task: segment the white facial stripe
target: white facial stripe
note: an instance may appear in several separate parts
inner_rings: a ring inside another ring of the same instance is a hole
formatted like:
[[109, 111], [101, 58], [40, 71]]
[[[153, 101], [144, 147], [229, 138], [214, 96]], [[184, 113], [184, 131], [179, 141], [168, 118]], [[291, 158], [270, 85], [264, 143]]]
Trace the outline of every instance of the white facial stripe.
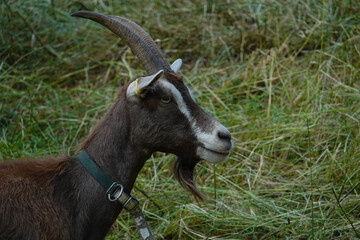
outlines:
[[[202, 127], [191, 114], [181, 94], [177, 88], [172, 84], [165, 80], [159, 79], [158, 83], [169, 92], [170, 92], [174, 100], [177, 104], [180, 110], [186, 117], [190, 123], [193, 131], [197, 139], [203, 146], [199, 146], [197, 149], [197, 155], [202, 158], [210, 162], [218, 162], [224, 160], [227, 156], [229, 152], [229, 148], [228, 144], [223, 141], [221, 141], [217, 135], [220, 132], [228, 132], [228, 130], [221, 124], [214, 119], [209, 116], [209, 125], [212, 125], [212, 132], [206, 132], [200, 128]], [[189, 93], [192, 92], [188, 89]]]
[[204, 136], [203, 138], [203, 134], [209, 135], [200, 130], [198, 126], [196, 119], [192, 116], [182, 96], [178, 89], [172, 84], [167, 81], [159, 81], [160, 84], [169, 91], [174, 99], [178, 106], [180, 111], [186, 116], [191, 125], [192, 129], [194, 132], [197, 138], [200, 142], [203, 142]]
[[177, 104], [179, 108], [180, 111], [187, 117], [190, 122], [191, 123], [195, 122], [190, 113], [190, 112], [187, 107], [181, 94], [175, 86], [167, 81], [159, 80], [159, 84], [166, 89], [167, 89], [168, 92], [170, 92], [173, 98]]

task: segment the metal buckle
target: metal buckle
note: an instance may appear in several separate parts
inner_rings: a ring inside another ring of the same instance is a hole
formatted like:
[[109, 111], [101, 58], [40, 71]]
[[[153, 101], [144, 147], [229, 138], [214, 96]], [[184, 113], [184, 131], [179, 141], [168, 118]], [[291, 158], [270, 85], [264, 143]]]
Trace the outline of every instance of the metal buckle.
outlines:
[[[127, 210], [131, 212], [133, 210], [139, 205], [139, 201], [134, 197], [131, 195], [129, 195], [129, 197], [125, 202], [123, 205], [123, 207]], [[127, 204], [131, 202], [133, 200], [135, 205], [130, 209], [127, 208]]]
[[130, 196], [123, 205], [124, 208], [132, 199], [135, 201], [136, 205], [140, 204], [139, 203], [137, 199], [131, 195]]
[[[109, 189], [107, 191], [108, 195], [107, 193], [108, 197], [108, 200], [112, 202], [117, 201], [119, 199], [123, 192], [123, 187], [122, 185], [115, 182], [109, 187]], [[117, 187], [117, 188], [114, 192], [115, 194], [120, 187], [120, 193], [117, 197], [113, 198], [110, 193], [108, 193], [113, 187]]]

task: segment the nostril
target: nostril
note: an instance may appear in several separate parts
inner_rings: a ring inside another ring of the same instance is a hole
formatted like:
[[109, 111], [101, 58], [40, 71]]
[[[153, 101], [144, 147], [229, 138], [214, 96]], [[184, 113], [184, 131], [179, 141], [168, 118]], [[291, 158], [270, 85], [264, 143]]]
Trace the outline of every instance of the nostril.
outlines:
[[220, 139], [229, 141], [231, 140], [231, 136], [230, 132], [226, 131], [228, 132], [224, 132], [220, 131], [218, 132], [218, 136]]

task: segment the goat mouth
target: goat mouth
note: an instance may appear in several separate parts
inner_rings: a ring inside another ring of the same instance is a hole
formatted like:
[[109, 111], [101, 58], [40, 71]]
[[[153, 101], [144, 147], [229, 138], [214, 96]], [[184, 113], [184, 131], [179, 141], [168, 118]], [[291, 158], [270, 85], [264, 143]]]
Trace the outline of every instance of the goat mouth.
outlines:
[[223, 151], [215, 150], [204, 147], [198, 147], [197, 151], [197, 155], [202, 159], [208, 162], [212, 163], [216, 163], [220, 162], [224, 160], [229, 156], [230, 152], [230, 150]]
[[204, 147], [204, 149], [213, 153], [227, 157], [225, 156], [228, 156], [230, 153], [230, 151], [218, 151], [214, 150]]

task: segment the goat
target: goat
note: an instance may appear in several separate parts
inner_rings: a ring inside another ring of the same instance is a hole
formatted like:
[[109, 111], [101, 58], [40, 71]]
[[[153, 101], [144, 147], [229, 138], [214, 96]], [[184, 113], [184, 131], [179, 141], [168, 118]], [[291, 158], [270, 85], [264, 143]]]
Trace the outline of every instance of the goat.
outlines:
[[[123, 185], [125, 193], [130, 194], [138, 174], [147, 159], [156, 151], [171, 153], [177, 156], [173, 168], [174, 175], [181, 185], [197, 197], [202, 198], [193, 181], [194, 166], [201, 160], [216, 163], [225, 159], [232, 149], [231, 134], [224, 126], [210, 116], [196, 104], [189, 89], [184, 83], [182, 77], [178, 72], [182, 64], [180, 58], [170, 66], [162, 52], [150, 36], [139, 26], [130, 20], [116, 16], [106, 16], [94, 12], [80, 11], [72, 14], [72, 16], [90, 19], [101, 24], [119, 36], [132, 50], [147, 72], [147, 76], [142, 76], [124, 86], [119, 92], [114, 103], [85, 140], [80, 144], [80, 150], [85, 150], [104, 172]], [[0, 239], [91, 239], [104, 239], [111, 226], [122, 209], [121, 203], [109, 201], [100, 185], [90, 175], [81, 164], [77, 157], [66, 156], [57, 158], [31, 159], [25, 161], [12, 161], [0, 164]]]

